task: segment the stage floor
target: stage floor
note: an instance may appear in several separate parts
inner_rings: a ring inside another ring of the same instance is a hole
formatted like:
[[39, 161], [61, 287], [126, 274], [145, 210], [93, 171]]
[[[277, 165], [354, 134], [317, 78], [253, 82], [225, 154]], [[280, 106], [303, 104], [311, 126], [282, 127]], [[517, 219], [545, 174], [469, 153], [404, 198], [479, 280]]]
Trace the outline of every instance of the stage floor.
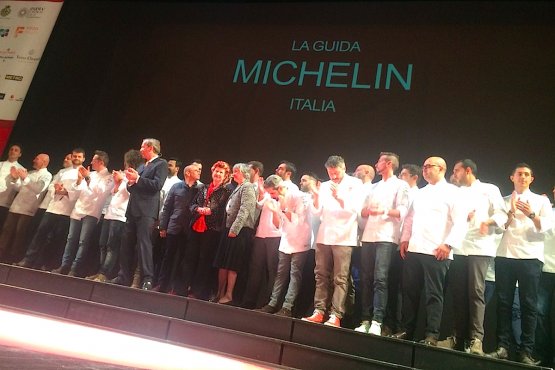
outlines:
[[255, 369], [269, 369], [273, 367], [266, 367], [232, 358], [211, 353], [92, 327], [6, 310], [0, 310], [0, 369], [7, 369], [99, 369]]

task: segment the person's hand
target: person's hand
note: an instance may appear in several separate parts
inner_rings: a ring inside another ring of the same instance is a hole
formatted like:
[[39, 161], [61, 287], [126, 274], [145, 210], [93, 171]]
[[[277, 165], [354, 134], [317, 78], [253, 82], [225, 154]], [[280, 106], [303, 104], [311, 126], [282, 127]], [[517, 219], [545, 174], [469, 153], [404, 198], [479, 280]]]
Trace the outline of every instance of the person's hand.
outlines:
[[18, 172], [15, 166], [11, 166], [13, 167], [10, 167], [10, 176], [15, 180], [16, 180], [20, 177], [19, 176]]
[[405, 241], [400, 243], [400, 254], [402, 259], [405, 259], [407, 255], [408, 245], [409, 247], [409, 242], [407, 241]]
[[510, 212], [512, 212], [514, 217], [517, 207], [516, 205], [518, 201], [518, 196], [516, 192], [517, 191], [513, 191], [510, 202]]
[[449, 258], [450, 252], [451, 252], [451, 248], [447, 245], [445, 244], [441, 244], [434, 250], [434, 254], [436, 258], [438, 261], [442, 261]]
[[78, 173], [84, 178], [87, 178], [90, 174], [90, 166], [86, 168], [82, 166], [81, 165], [78, 169]]
[[523, 202], [525, 201], [518, 200], [516, 203], [516, 209], [521, 210], [519, 211], [523, 212], [528, 218], [530, 214], [533, 213], [530, 205], [528, 201]]
[[167, 230], [162, 230], [162, 228], [159, 232], [160, 237], [162, 238], [166, 238], [167, 236]]
[[480, 229], [479, 231], [481, 235], [487, 235], [489, 232], [489, 228], [490, 224], [486, 221], [485, 221], [480, 224]]
[[28, 174], [28, 171], [24, 168], [19, 168], [21, 169], [17, 169], [17, 172], [18, 176], [21, 180], [25, 180]]
[[135, 183], [137, 180], [139, 176], [138, 172], [135, 169], [131, 168], [127, 168], [125, 171], [125, 175], [127, 179], [130, 183]]
[[112, 177], [113, 175], [114, 182], [119, 183], [123, 180], [123, 173], [122, 171], [114, 170], [112, 172]]

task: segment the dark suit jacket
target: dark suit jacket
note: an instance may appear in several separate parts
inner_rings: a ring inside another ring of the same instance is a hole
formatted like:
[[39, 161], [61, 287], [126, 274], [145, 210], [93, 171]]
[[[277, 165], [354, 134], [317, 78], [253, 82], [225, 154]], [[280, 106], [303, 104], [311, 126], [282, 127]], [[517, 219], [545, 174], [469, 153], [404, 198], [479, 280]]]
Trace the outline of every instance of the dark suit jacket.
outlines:
[[131, 186], [127, 186], [130, 196], [126, 213], [127, 217], [131, 216], [136, 217], [151, 217], [157, 220], [160, 204], [160, 197], [159, 193], [163, 186], [165, 180], [168, 174], [168, 167], [165, 159], [157, 158], [146, 166], [142, 165], [137, 170], [140, 176], [138, 182]]
[[186, 185], [184, 181], [180, 181], [172, 186], [166, 198], [162, 214], [160, 220], [160, 230], [166, 230], [168, 234], [177, 235], [182, 232], [186, 233], [190, 227], [192, 214], [190, 207], [192, 202], [197, 196], [200, 188], [201, 190], [203, 186], [197, 183], [190, 187]]

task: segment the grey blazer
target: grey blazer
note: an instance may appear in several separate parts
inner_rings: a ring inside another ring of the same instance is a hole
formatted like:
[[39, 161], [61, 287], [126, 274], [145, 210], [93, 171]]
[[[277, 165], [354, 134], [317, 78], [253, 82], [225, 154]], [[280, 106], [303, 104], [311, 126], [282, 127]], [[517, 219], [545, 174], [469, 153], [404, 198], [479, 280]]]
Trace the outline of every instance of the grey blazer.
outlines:
[[232, 192], [228, 201], [226, 208], [226, 227], [230, 229], [231, 232], [237, 235], [243, 227], [248, 227], [254, 230], [255, 222], [256, 198], [254, 185], [246, 180]]

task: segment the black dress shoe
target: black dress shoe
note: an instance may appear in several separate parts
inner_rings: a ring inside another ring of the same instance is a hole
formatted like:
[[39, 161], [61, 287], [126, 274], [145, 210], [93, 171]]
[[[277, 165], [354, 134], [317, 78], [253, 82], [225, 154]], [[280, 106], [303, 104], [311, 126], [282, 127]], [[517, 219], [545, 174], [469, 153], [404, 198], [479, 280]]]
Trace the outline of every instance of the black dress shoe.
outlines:
[[69, 268], [62, 266], [61, 266], [57, 268], [52, 270], [51, 273], [56, 274], [67, 275], [69, 272]]
[[126, 285], [123, 281], [121, 277], [120, 276], [116, 276], [115, 278], [108, 280], [108, 283], [118, 285]]
[[437, 346], [437, 339], [433, 337], [426, 337], [426, 338], [420, 341], [418, 342], [420, 343], [429, 346]]
[[391, 335], [391, 338], [407, 340], [409, 339], [408, 337], [408, 333], [405, 331], [401, 331]]
[[31, 267], [31, 264], [24, 259], [22, 260], [17, 263], [13, 263], [14, 266], [29, 268]]
[[151, 290], [153, 289], [153, 285], [151, 281], [147, 281], [143, 282], [141, 289], [144, 290]]
[[509, 355], [507, 349], [503, 347], [498, 347], [495, 351], [487, 354], [486, 356], [492, 358], [507, 360], [509, 357]]

